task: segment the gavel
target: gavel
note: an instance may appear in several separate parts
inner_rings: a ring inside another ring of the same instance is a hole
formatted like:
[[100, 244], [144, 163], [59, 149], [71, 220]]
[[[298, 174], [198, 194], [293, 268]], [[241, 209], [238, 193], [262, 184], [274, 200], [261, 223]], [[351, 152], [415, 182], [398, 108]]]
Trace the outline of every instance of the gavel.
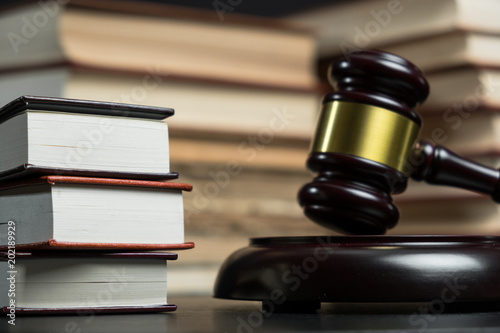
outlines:
[[412, 63], [396, 55], [378, 51], [360, 51], [339, 57], [333, 61], [329, 70], [329, 80], [335, 92], [325, 95], [306, 167], [316, 175], [312, 181], [301, 188], [298, 194], [299, 203], [309, 219], [327, 228], [346, 234], [373, 235], [382, 234], [396, 225], [399, 219], [399, 212], [390, 195], [404, 192], [409, 178], [419, 181], [425, 181], [431, 184], [452, 186], [490, 195], [495, 202], [500, 202], [499, 171], [462, 158], [445, 148], [426, 141], [417, 141], [422, 122], [420, 116], [414, 111], [414, 107], [424, 102], [429, 93], [429, 86], [422, 72]]

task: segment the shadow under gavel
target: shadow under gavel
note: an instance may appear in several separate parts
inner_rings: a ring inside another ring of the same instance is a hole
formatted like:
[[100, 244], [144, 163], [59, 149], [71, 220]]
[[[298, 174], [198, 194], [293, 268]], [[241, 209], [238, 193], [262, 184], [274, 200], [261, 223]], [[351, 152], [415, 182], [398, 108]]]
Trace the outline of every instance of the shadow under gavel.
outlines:
[[412, 108], [424, 102], [429, 93], [429, 86], [420, 70], [414, 65], [399, 56], [378, 51], [361, 51], [338, 58], [331, 64], [330, 79], [335, 91], [325, 96], [307, 164], [308, 169], [315, 173], [316, 177], [299, 191], [298, 198], [306, 216], [313, 221], [327, 228], [348, 234], [370, 235], [383, 234], [398, 223], [399, 211], [393, 203], [391, 195], [401, 193], [406, 189], [408, 179], [422, 180], [431, 184], [452, 186], [490, 195], [496, 202], [500, 202], [499, 171], [462, 158], [442, 147], [423, 141], [417, 141], [422, 119]]

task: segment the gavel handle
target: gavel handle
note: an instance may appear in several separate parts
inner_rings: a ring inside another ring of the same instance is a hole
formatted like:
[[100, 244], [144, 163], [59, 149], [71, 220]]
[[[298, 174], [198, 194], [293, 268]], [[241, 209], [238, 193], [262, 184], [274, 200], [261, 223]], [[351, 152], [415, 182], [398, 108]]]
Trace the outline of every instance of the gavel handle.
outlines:
[[423, 180], [431, 184], [453, 186], [485, 194], [490, 195], [495, 202], [500, 203], [500, 171], [495, 169], [490, 168], [463, 158], [443, 147], [434, 145], [426, 141], [419, 141], [410, 162], [414, 170], [410, 176], [417, 181]]

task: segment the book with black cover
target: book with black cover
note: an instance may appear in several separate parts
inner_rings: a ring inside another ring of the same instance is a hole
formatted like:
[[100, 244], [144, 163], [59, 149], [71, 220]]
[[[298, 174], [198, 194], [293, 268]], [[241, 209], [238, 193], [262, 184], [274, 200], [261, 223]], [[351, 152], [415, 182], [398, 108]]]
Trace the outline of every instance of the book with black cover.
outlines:
[[177, 179], [178, 174], [169, 170], [169, 155], [168, 126], [164, 120], [174, 114], [174, 109], [129, 104], [59, 98], [28, 96], [21, 96], [0, 109], [0, 181], [10, 181], [16, 178], [51, 174], [119, 178], [148, 179]]
[[76, 314], [92, 314], [172, 311], [176, 309], [175, 305], [167, 303], [167, 260], [177, 260], [177, 253], [143, 252], [130, 252], [116, 253], [88, 251], [58, 251], [20, 252], [8, 251], [0, 253], [0, 312], [7, 316], [13, 313], [17, 315]]

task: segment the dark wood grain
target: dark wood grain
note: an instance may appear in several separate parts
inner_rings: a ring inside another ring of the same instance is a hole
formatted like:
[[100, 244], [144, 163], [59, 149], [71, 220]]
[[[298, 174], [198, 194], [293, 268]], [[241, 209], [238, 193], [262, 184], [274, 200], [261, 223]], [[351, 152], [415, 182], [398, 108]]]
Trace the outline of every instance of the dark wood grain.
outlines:
[[[303, 207], [306, 217], [323, 226], [347, 234], [382, 234], [396, 225], [399, 218], [399, 212], [392, 202], [391, 193], [399, 193], [405, 190], [408, 178], [400, 172], [383, 164], [355, 156], [328, 152], [312, 152], [307, 159], [307, 167], [318, 176], [310, 183], [305, 185], [298, 194], [299, 204]], [[361, 103], [381, 107], [406, 117], [420, 126], [422, 120], [412, 108], [426, 99], [429, 92], [429, 85], [418, 68], [404, 59], [391, 54], [375, 51], [363, 51], [340, 57], [333, 62], [330, 69], [331, 84], [336, 90], [324, 97], [323, 103], [334, 101]]]
[[[392, 201], [391, 195], [403, 192], [406, 188], [409, 175], [416, 180], [423, 180], [431, 184], [453, 186], [489, 195], [497, 202], [500, 202], [500, 172], [462, 158], [443, 147], [433, 145], [427, 142], [418, 142], [405, 166], [405, 174], [383, 164], [357, 156], [330, 152], [312, 152], [307, 158], [307, 168], [316, 174], [314, 180], [306, 185], [298, 192], [298, 200], [308, 218], [325, 227], [347, 234], [364, 234], [368, 235], [383, 234], [398, 223], [399, 213]], [[328, 103], [333, 101], [358, 103], [372, 105], [403, 116], [420, 126], [421, 122], [419, 115], [412, 109], [417, 105], [423, 103], [429, 94], [429, 87], [421, 71], [414, 65], [398, 56], [378, 51], [363, 51], [342, 56], [334, 60], [330, 69], [331, 84], [335, 91], [326, 95], [323, 102]]]
[[420, 125], [421, 121], [420, 117], [412, 108], [426, 100], [429, 93], [429, 86], [422, 73], [416, 66], [404, 59], [395, 55], [375, 50], [366, 50], [345, 55], [334, 60], [330, 67], [330, 83], [336, 91], [325, 96], [324, 102], [334, 101], [334, 100], [369, 104], [391, 110], [408, 118]]
[[92, 311], [84, 311], [71, 316], [33, 316], [18, 318], [15, 327], [7, 323], [8, 317], [0, 318], [0, 331], [16, 333], [51, 333], [68, 332], [97, 333], [113, 332], [126, 333], [201, 333], [239, 332], [243, 333], [338, 332], [361, 333], [389, 332], [394, 333], [410, 332], [441, 333], [445, 332], [466, 333], [492, 333], [500, 330], [500, 312], [447, 313], [421, 313], [419, 308], [426, 308], [425, 304], [394, 305], [368, 304], [323, 304], [322, 309], [316, 313], [296, 314], [270, 312], [261, 313], [254, 302], [215, 299], [208, 296], [197, 296], [189, 297], [169, 296], [169, 302], [179, 305], [177, 311], [161, 314], [94, 315]]
[[500, 175], [499, 171], [465, 159], [457, 155], [443, 147], [432, 145], [430, 142], [420, 141], [415, 152], [416, 157], [414, 160], [419, 162], [415, 167], [412, 178], [416, 180], [423, 180], [431, 184], [444, 185], [458, 187], [485, 194], [490, 195], [495, 202], [500, 202], [500, 187], [499, 183]]
[[235, 252], [227, 259], [221, 269], [215, 285], [215, 297], [228, 299], [257, 300], [279, 312], [281, 305], [295, 304], [295, 311], [301, 311], [301, 304], [305, 304], [307, 311], [313, 302], [369, 303], [426, 302], [438, 307], [450, 308], [459, 304], [473, 308], [478, 303], [500, 301], [500, 270], [499, 251], [500, 238], [490, 236], [319, 236], [315, 237], [277, 237], [253, 239], [250, 245]]

